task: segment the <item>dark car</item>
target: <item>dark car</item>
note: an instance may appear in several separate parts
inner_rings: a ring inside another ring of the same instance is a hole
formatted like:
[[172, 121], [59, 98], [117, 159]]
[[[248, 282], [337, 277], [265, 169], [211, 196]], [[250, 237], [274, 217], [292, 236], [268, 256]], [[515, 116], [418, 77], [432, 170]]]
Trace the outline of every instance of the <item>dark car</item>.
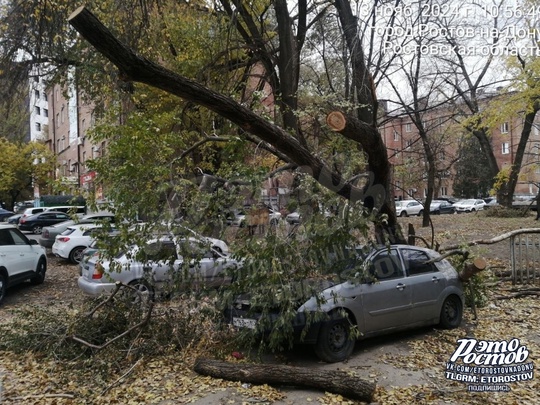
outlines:
[[24, 214], [15, 214], [5, 219], [5, 222], [16, 225], [18, 224], [19, 220], [23, 215]]
[[1, 208], [0, 209], [0, 221], [4, 221], [9, 217], [14, 215], [15, 213], [11, 211]]
[[[309, 294], [298, 298], [296, 317], [291, 321], [297, 343], [312, 344], [319, 359], [328, 362], [345, 361], [351, 354], [354, 348], [353, 330], [359, 331], [358, 340], [400, 330], [429, 325], [438, 325], [444, 328], [456, 328], [461, 324], [464, 301], [463, 288], [457, 270], [436, 251], [409, 245], [390, 245], [372, 250], [360, 263], [361, 273], [359, 278], [323, 282], [317, 290], [301, 288]], [[261, 314], [256, 303], [253, 307], [248, 295], [239, 297], [225, 313], [228, 321], [237, 327], [254, 329], [258, 333], [269, 333], [268, 323], [259, 322]], [[276, 319], [281, 311], [276, 306], [276, 313], [270, 313], [270, 319]], [[275, 328], [283, 327], [278, 320], [275, 324]], [[344, 272], [350, 272], [351, 268], [344, 267]], [[356, 274], [358, 265], [351, 270]]]
[[430, 213], [437, 215], [442, 214], [455, 214], [456, 210], [452, 203], [449, 202], [445, 200], [434, 200], [431, 202], [430, 209]]
[[52, 211], [48, 211], [40, 213], [23, 218], [19, 219], [19, 229], [25, 231], [30, 231], [36, 234], [41, 234], [43, 227], [49, 226], [65, 221], [72, 219], [68, 214], [62, 212]]

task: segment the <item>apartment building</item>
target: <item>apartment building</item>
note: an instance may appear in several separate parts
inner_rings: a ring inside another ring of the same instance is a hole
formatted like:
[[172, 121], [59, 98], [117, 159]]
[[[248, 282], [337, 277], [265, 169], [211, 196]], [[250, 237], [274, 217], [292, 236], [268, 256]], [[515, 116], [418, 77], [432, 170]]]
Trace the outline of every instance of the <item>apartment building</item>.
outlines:
[[98, 199], [102, 198], [100, 190], [94, 190], [93, 181], [95, 177], [95, 173], [89, 170], [86, 164], [87, 160], [101, 156], [103, 145], [94, 145], [88, 140], [87, 133], [94, 123], [93, 107], [82, 101], [80, 92], [73, 86], [55, 84], [47, 87], [48, 109], [48, 131], [44, 139], [57, 157], [58, 167], [54, 173], [55, 179], [71, 190], [75, 194], [81, 191], [94, 192]]
[[[402, 110], [391, 112], [386, 108], [380, 129], [392, 169], [393, 194], [396, 199], [418, 198], [423, 199], [427, 194], [427, 166], [424, 147], [417, 124]], [[426, 133], [436, 161], [436, 172], [434, 198], [454, 195], [454, 183], [456, 179], [456, 164], [461, 157], [457, 154], [464, 142], [465, 137], [473, 136], [460, 125], [461, 118], [454, 107], [444, 106], [426, 110], [422, 115], [422, 126]], [[508, 120], [491, 129], [491, 146], [500, 169], [507, 168], [514, 163], [517, 149], [524, 123], [523, 115], [515, 117], [509, 117]], [[536, 118], [526, 148], [518, 183], [515, 190], [515, 197], [537, 195], [540, 180], [540, 119]], [[495, 93], [484, 94], [482, 102], [487, 106], [495, 97], [505, 97]]]

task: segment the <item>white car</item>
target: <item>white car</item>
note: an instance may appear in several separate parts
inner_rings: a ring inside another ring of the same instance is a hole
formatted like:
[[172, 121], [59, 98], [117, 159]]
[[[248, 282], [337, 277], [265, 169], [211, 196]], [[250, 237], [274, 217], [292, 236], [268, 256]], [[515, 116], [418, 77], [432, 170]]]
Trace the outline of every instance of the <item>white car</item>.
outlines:
[[40, 284], [44, 281], [47, 268], [47, 261], [46, 250], [37, 243], [37, 241], [29, 239], [13, 225], [1, 225], [0, 226], [0, 304], [6, 294], [7, 288], [28, 280], [34, 284]]
[[423, 214], [424, 206], [419, 202], [415, 200], [402, 200], [395, 202], [396, 210], [396, 215], [398, 216], [405, 217], [415, 215], [421, 216]]
[[480, 199], [465, 199], [467, 200], [462, 200], [455, 203], [453, 205], [458, 213], [469, 212], [474, 212], [478, 211], [483, 210], [486, 204], [484, 200]]
[[55, 241], [52, 247], [52, 253], [57, 256], [68, 260], [75, 264], [79, 263], [83, 255], [83, 252], [93, 241], [97, 232], [102, 228], [101, 224], [89, 223], [81, 224], [68, 226], [67, 229], [60, 234], [56, 236]]
[[133, 246], [121, 253], [111, 260], [102, 256], [98, 251], [85, 262], [78, 280], [78, 286], [84, 293], [94, 296], [110, 293], [115, 289], [117, 281], [132, 286], [142, 293], [152, 297], [157, 290], [164, 290], [168, 287], [173, 288], [179, 283], [188, 288], [194, 286], [216, 287], [230, 283], [231, 278], [226, 269], [239, 267], [242, 263], [213, 249], [209, 241], [191, 237], [179, 239], [169, 236], [165, 236], [148, 241], [144, 246]]

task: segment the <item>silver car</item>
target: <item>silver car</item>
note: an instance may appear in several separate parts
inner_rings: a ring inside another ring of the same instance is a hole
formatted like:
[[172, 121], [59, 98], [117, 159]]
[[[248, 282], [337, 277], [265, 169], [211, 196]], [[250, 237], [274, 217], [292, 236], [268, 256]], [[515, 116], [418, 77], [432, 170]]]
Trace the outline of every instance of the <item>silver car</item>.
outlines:
[[[457, 272], [450, 263], [433, 250], [407, 245], [393, 245], [374, 250], [356, 264], [345, 269], [350, 273], [347, 281], [328, 283], [319, 294], [304, 301], [297, 310], [293, 325], [298, 343], [313, 344], [319, 359], [328, 362], [336, 362], [346, 360], [351, 354], [355, 345], [355, 340], [351, 332], [354, 328], [358, 331], [360, 339], [420, 326], [437, 324], [445, 328], [457, 328], [461, 323], [464, 303], [463, 288]], [[264, 333], [270, 330], [259, 330], [259, 315], [256, 308], [252, 308], [248, 299], [238, 300], [225, 312], [230, 322], [239, 328], [251, 328]]]
[[239, 266], [239, 262], [213, 248], [214, 244], [209, 243], [213, 238], [198, 239], [194, 238], [186, 238], [178, 239], [169, 236], [165, 236], [148, 241], [144, 246], [133, 246], [126, 251], [119, 254], [111, 260], [103, 257], [102, 253], [98, 250], [87, 260], [81, 265], [81, 275], [78, 280], [78, 285], [84, 293], [94, 296], [110, 293], [115, 289], [117, 282], [133, 286], [142, 293], [153, 296], [156, 291], [175, 287], [180, 281], [188, 288], [195, 286], [217, 287], [231, 282], [231, 278], [227, 273], [227, 269]]

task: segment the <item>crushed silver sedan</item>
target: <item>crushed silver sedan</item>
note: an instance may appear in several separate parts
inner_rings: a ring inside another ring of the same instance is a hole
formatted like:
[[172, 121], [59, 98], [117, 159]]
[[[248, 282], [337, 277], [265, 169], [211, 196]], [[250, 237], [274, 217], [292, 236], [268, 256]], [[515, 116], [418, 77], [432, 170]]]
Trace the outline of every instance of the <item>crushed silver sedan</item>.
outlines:
[[95, 250], [92, 256], [81, 264], [81, 275], [78, 279], [78, 286], [86, 294], [96, 296], [114, 292], [117, 282], [128, 285], [151, 298], [157, 290], [169, 293], [180, 284], [186, 288], [199, 287], [217, 287], [229, 283], [231, 279], [227, 270], [240, 265], [238, 261], [220, 252], [226, 244], [222, 241], [209, 238], [200, 239], [192, 237], [188, 238], [179, 238], [167, 236], [151, 240], [142, 246], [132, 246], [111, 259], [105, 258], [100, 250]]
[[[320, 293], [300, 302], [293, 324], [297, 343], [312, 344], [319, 359], [328, 362], [343, 361], [350, 356], [354, 348], [356, 338], [362, 339], [401, 330], [428, 325], [439, 325], [444, 328], [456, 328], [461, 324], [464, 304], [463, 287], [457, 272], [449, 262], [433, 250], [407, 245], [392, 245], [375, 249], [357, 263], [344, 270], [349, 273], [347, 281], [328, 283], [321, 289]], [[249, 295], [235, 301], [232, 307], [225, 311], [228, 321], [239, 328], [250, 328], [262, 333], [268, 333], [259, 322], [261, 315], [250, 303]]]

